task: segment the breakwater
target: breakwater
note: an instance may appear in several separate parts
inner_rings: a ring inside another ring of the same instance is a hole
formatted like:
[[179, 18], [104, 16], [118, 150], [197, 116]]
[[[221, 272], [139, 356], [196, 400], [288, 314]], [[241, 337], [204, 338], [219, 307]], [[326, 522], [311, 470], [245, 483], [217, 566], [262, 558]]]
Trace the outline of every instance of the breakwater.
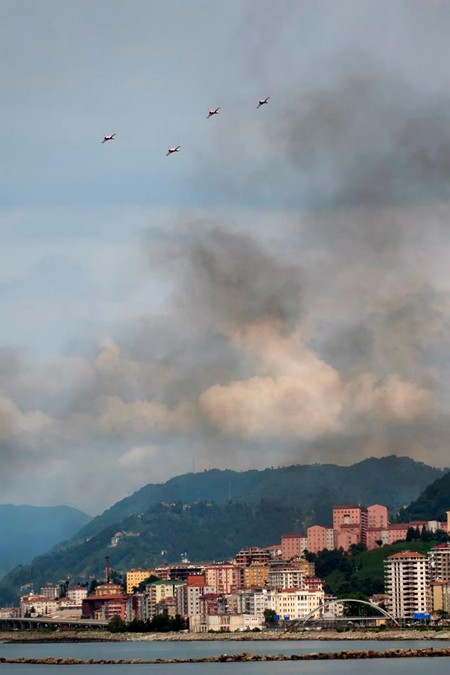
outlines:
[[266, 630], [259, 632], [223, 633], [128, 633], [109, 633], [105, 631], [67, 630], [55, 631], [0, 631], [0, 642], [13, 643], [39, 643], [114, 642], [205, 642], [229, 641], [250, 642], [315, 640], [320, 641], [352, 641], [359, 640], [396, 641], [421, 640], [450, 641], [450, 629], [440, 630], [431, 629], [427, 630], [407, 629], [403, 628], [395, 630], [391, 629], [382, 631], [372, 630], [351, 630], [340, 632], [333, 630], [288, 632]]
[[121, 659], [117, 660], [103, 659], [84, 659], [51, 657], [41, 658], [29, 658], [23, 657], [11, 659], [0, 657], [0, 663], [9, 664], [62, 665], [145, 665], [193, 663], [197, 664], [206, 663], [261, 662], [300, 661], [323, 660], [357, 660], [384, 658], [450, 657], [450, 648], [436, 648], [405, 649], [390, 649], [385, 651], [367, 650], [354, 650], [335, 652], [317, 652], [306, 654], [254, 654], [245, 652], [237, 654], [222, 654], [214, 656], [191, 658], [172, 658], [168, 659], [160, 658], [151, 660], [145, 659]]

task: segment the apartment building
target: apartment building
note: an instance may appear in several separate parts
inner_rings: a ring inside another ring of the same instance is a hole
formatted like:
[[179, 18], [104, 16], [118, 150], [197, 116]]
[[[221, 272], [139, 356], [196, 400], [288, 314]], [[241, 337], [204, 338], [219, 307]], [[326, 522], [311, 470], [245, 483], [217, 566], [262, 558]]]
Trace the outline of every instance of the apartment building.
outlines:
[[395, 618], [411, 620], [416, 612], [429, 612], [431, 608], [431, 603], [429, 579], [429, 569], [427, 557], [419, 553], [408, 551], [402, 551], [388, 557], [385, 561], [385, 590], [388, 597], [387, 604], [387, 609]]
[[221, 594], [230, 594], [237, 590], [240, 586], [240, 569], [235, 565], [230, 563], [228, 564], [215, 564], [206, 566], [204, 570], [206, 585], [214, 589], [214, 593]]
[[341, 548], [347, 552], [353, 544], [361, 544], [366, 545], [366, 538], [368, 523], [368, 508], [360, 505], [338, 505], [333, 507], [334, 548]]
[[191, 617], [200, 613], [200, 600], [203, 595], [214, 593], [214, 588], [206, 584], [205, 575], [192, 575], [187, 578], [186, 583], [176, 588], [177, 613], [186, 618]]
[[307, 528], [307, 543], [306, 547], [309, 553], [317, 553], [325, 549], [331, 550], [334, 549], [334, 533], [333, 528], [318, 525], [314, 525]]
[[429, 554], [430, 576], [432, 581], [450, 582], [450, 543], [444, 543], [436, 546], [432, 548]]
[[158, 580], [146, 585], [144, 592], [146, 597], [145, 618], [147, 620], [152, 620], [157, 613], [157, 608], [165, 599], [176, 597], [177, 589], [184, 585], [187, 582], [177, 579], [167, 579], [163, 580]]
[[30, 595], [20, 597], [20, 617], [32, 617], [47, 616], [56, 612], [58, 607], [57, 599], [40, 594], [28, 594]]
[[83, 599], [87, 597], [88, 590], [86, 586], [69, 586], [67, 589], [67, 598], [71, 601], [73, 605], [81, 607]]
[[54, 584], [46, 584], [45, 586], [41, 587], [40, 591], [40, 595], [50, 599], [55, 599], [59, 598], [61, 591], [60, 585]]
[[267, 580], [266, 584], [268, 589], [279, 590], [289, 588], [303, 588], [303, 574], [299, 567], [294, 565], [287, 564], [284, 566], [269, 567]]
[[272, 608], [274, 604], [273, 599], [276, 592], [260, 588], [262, 589], [251, 589], [238, 591], [235, 595], [235, 603], [234, 608], [236, 613], [254, 616], [259, 620], [260, 624], [262, 624], [264, 619], [264, 611], [269, 608]]
[[375, 504], [367, 507], [367, 527], [370, 528], [387, 529], [388, 525], [388, 510], [386, 506]]
[[450, 582], [439, 581], [437, 580], [431, 582], [430, 588], [431, 594], [431, 603], [433, 612], [438, 612], [440, 609], [450, 614]]
[[265, 564], [269, 562], [271, 558], [271, 554], [269, 550], [265, 548], [250, 547], [250, 548], [239, 551], [235, 558], [235, 562], [237, 566], [246, 567], [252, 565], [261, 565]]
[[302, 556], [305, 549], [311, 550], [308, 547], [307, 537], [303, 534], [284, 534], [281, 538], [281, 556], [283, 560], [289, 560], [292, 558]]
[[268, 576], [269, 570], [268, 565], [250, 565], [252, 566], [242, 568], [242, 580], [241, 587], [245, 589], [258, 588], [263, 588], [266, 584]]
[[138, 587], [140, 583], [146, 580], [152, 575], [157, 576], [154, 569], [146, 568], [138, 568], [127, 571], [126, 576], [126, 590], [127, 594], [133, 593], [133, 589]]
[[305, 589], [293, 588], [289, 589], [287, 588], [276, 593], [274, 597], [275, 611], [282, 619], [286, 621], [298, 619], [306, 617], [310, 612], [316, 609], [323, 604], [325, 595], [323, 590], [310, 591]]

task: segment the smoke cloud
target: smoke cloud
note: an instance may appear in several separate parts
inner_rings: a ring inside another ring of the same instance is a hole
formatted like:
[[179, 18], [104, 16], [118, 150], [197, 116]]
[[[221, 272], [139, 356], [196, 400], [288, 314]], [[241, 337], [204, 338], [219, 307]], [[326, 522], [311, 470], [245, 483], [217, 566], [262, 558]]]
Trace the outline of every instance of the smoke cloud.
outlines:
[[[280, 15], [272, 3], [247, 3], [239, 46], [246, 77], [256, 82], [261, 96], [271, 96], [269, 105], [247, 114], [223, 113], [202, 141], [186, 179], [202, 201], [202, 217], [192, 217], [179, 209], [169, 224], [149, 223], [142, 245], [145, 274], [164, 289], [164, 302], [126, 321], [84, 353], [68, 353], [34, 363], [29, 355], [8, 353], [0, 362], [0, 456], [5, 467], [33, 466], [36, 479], [43, 479], [46, 471], [61, 483], [52, 493], [54, 501], [67, 500], [68, 489], [61, 477], [71, 475], [69, 493], [75, 503], [81, 493], [92, 494], [91, 509], [104, 505], [147, 482], [164, 479], [176, 473], [213, 466], [243, 468], [311, 461], [349, 463], [371, 455], [406, 454], [438, 466], [447, 463], [450, 276], [450, 111], [446, 73], [431, 66], [448, 51], [448, 5], [439, 3], [394, 3], [369, 3], [324, 3], [319, 13], [316, 2], [284, 3]], [[26, 472], [16, 480], [16, 491], [24, 491], [29, 481]], [[6, 495], [11, 472], [5, 470], [0, 479]], [[417, 43], [421, 58], [411, 64], [412, 45]], [[34, 459], [46, 457], [45, 467]]]

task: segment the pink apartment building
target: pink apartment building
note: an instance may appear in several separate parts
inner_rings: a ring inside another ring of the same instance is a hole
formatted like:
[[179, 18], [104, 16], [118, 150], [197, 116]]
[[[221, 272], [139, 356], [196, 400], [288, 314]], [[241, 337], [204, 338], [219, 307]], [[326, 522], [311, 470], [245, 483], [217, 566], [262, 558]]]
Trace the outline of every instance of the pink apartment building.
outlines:
[[307, 529], [307, 550], [312, 553], [317, 553], [322, 550], [327, 549], [332, 550], [334, 547], [334, 537], [333, 528], [326, 527], [318, 525], [314, 525]]
[[214, 564], [205, 567], [204, 573], [205, 575], [206, 585], [214, 589], [214, 593], [221, 594], [231, 594], [240, 588], [240, 570], [235, 564]]
[[367, 507], [367, 528], [373, 528], [386, 529], [388, 526], [388, 510], [386, 506], [377, 504]]
[[343, 548], [346, 552], [351, 545], [361, 543], [366, 545], [366, 538], [368, 522], [368, 511], [367, 507], [356, 505], [338, 505], [333, 507], [333, 516], [334, 544], [335, 548]]
[[302, 548], [302, 543], [304, 543], [305, 539], [304, 535], [300, 534], [284, 534], [281, 538], [281, 556], [283, 560], [289, 560], [293, 558], [302, 556], [304, 548]]

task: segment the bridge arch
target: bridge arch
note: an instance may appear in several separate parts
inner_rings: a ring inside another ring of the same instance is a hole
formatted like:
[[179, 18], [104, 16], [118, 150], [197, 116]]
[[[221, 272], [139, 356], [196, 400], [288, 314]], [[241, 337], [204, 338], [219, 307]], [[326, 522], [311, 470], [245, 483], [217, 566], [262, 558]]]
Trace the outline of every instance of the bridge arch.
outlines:
[[346, 598], [340, 599], [329, 600], [323, 603], [311, 611], [303, 618], [294, 620], [291, 623], [291, 628], [296, 627], [303, 626], [318, 612], [336, 604], [353, 603], [357, 603], [371, 607], [372, 609], [376, 609], [380, 613], [398, 626], [400, 626], [399, 622], [390, 614], [386, 610], [371, 602], [350, 598]]

